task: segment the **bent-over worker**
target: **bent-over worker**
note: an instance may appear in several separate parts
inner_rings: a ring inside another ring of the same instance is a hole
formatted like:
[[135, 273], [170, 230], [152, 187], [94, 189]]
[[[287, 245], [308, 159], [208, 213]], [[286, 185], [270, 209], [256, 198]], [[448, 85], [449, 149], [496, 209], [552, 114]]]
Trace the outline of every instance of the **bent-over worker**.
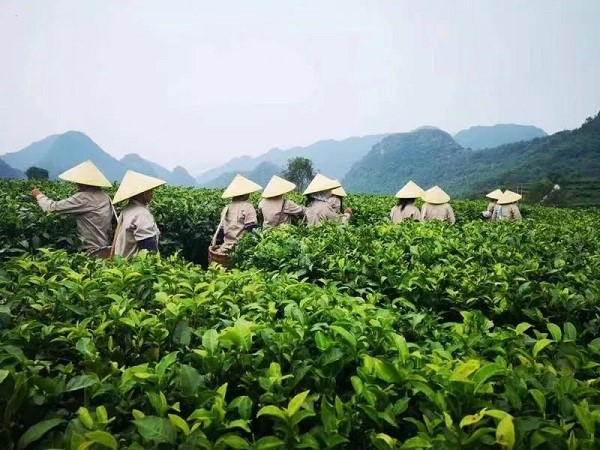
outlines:
[[422, 207], [421, 212], [422, 220], [426, 222], [434, 220], [438, 220], [447, 221], [452, 224], [455, 224], [455, 217], [454, 212], [449, 203], [450, 199], [449, 195], [443, 191], [440, 187], [436, 185], [425, 192], [422, 197], [425, 202]]
[[113, 210], [110, 198], [102, 189], [102, 187], [111, 187], [111, 184], [92, 161], [88, 160], [60, 174], [59, 178], [76, 184], [78, 192], [66, 199], [57, 201], [49, 198], [37, 188], [32, 190], [31, 194], [44, 212], [55, 212], [61, 214], [74, 216], [77, 224], [77, 232], [81, 242], [79, 250], [88, 254], [102, 256], [102, 252], [107, 253], [110, 245], [109, 236], [112, 226]]
[[423, 195], [425, 191], [412, 181], [408, 181], [396, 194], [395, 196], [398, 200], [397, 205], [393, 207], [390, 213], [390, 218], [392, 223], [399, 223], [407, 219], [421, 221], [421, 213], [418, 208], [414, 205], [414, 202]]
[[258, 206], [261, 212], [263, 219], [263, 227], [275, 227], [286, 224], [291, 224], [293, 217], [299, 217], [304, 215], [304, 207], [299, 205], [292, 201], [283, 197], [287, 193], [291, 192], [297, 188], [295, 184], [275, 175], [274, 175], [265, 188]]
[[308, 196], [309, 204], [305, 210], [306, 219], [308, 226], [314, 226], [325, 221], [332, 220], [339, 221], [347, 224], [352, 214], [351, 208], [346, 208], [343, 214], [339, 214], [331, 205], [328, 201], [330, 199], [332, 190], [340, 186], [339, 182], [337, 182], [321, 174], [317, 174], [302, 194]]
[[500, 220], [522, 220], [522, 216], [517, 203], [523, 196], [508, 189], [498, 200], [497, 219]]
[[220, 222], [214, 235], [211, 246], [216, 253], [227, 254], [235, 246], [245, 231], [252, 231], [257, 225], [257, 215], [254, 206], [248, 201], [251, 193], [261, 190], [261, 186], [246, 178], [238, 174], [232, 181], [222, 194], [222, 198], [231, 198], [231, 203], [222, 210]]
[[493, 221], [497, 220], [497, 212], [498, 206], [497, 201], [503, 194], [502, 189], [497, 189], [487, 194], [486, 193], [486, 197], [491, 200], [486, 209], [483, 213], [483, 216], [486, 220]]
[[153, 189], [166, 183], [164, 180], [148, 176], [128, 169], [114, 197], [113, 202], [118, 203], [125, 200], [129, 200], [118, 218], [113, 247], [113, 254], [126, 258], [130, 258], [142, 250], [147, 250], [153, 252], [159, 252], [159, 240], [160, 232], [153, 215], [148, 207], [153, 197]]

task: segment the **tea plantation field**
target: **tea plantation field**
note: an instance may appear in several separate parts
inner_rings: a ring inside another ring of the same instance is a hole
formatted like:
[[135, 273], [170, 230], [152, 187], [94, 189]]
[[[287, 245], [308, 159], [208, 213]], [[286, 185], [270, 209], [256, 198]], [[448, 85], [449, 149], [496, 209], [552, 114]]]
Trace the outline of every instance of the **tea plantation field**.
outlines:
[[[479, 219], [486, 202], [453, 202], [458, 220], [454, 227], [442, 223], [390, 225], [386, 220], [393, 198], [353, 195], [345, 202], [356, 211], [352, 226], [331, 224], [313, 229], [291, 226], [246, 236], [234, 253], [235, 269], [204, 268], [206, 247], [223, 204], [217, 191], [165, 187], [158, 190], [152, 208], [163, 232], [162, 257], [144, 253], [130, 261], [98, 261], [73, 252], [77, 245], [73, 224], [64, 218], [43, 214], [28, 196], [29, 182], [1, 182], [0, 194], [0, 447], [10, 449], [371, 449], [597, 449], [600, 414], [600, 211], [592, 209], [553, 209], [524, 205], [522, 223], [486, 223]], [[72, 187], [61, 183], [45, 183], [42, 189], [58, 197], [67, 195]]]

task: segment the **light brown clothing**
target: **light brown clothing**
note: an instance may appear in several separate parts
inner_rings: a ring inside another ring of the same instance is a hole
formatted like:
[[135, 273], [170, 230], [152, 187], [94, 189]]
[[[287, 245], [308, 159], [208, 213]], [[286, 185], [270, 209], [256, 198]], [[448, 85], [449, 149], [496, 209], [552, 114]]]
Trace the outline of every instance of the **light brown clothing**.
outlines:
[[213, 244], [216, 239], [219, 229], [223, 227], [224, 241], [219, 247], [217, 251], [221, 253], [228, 253], [237, 243], [241, 237], [246, 227], [257, 223], [257, 216], [256, 211], [253, 205], [247, 201], [234, 200], [222, 210], [220, 223], [213, 239]]
[[515, 203], [504, 205], [498, 205], [497, 220], [522, 220], [522, 216], [519, 209], [518, 205]]
[[262, 199], [258, 205], [263, 217], [263, 227], [274, 227], [291, 223], [293, 217], [303, 215], [305, 208], [290, 200], [279, 197], [277, 198], [268, 198]]
[[314, 199], [310, 205], [305, 210], [306, 219], [308, 226], [314, 226], [325, 221], [332, 220], [340, 221], [342, 223], [348, 223], [350, 216], [349, 214], [340, 214], [335, 211], [331, 205], [331, 204], [325, 201]]
[[36, 198], [39, 205], [44, 212], [55, 212], [61, 214], [74, 215], [76, 220], [78, 236], [81, 240], [80, 250], [89, 252], [110, 246], [109, 235], [112, 225], [113, 212], [110, 198], [106, 193], [101, 190], [92, 190], [90, 191], [81, 191], [66, 199], [58, 201], [52, 200], [43, 194], [39, 194]]
[[146, 205], [136, 200], [129, 200], [118, 219], [117, 227], [114, 244], [114, 254], [127, 258], [134, 256], [139, 251], [138, 242], [142, 241], [149, 238], [155, 238], [158, 245], [160, 233], [159, 229], [152, 214]]
[[342, 201], [340, 197], [332, 195], [327, 201], [332, 207], [336, 212], [341, 212]]
[[434, 220], [438, 220], [447, 221], [452, 224], [455, 224], [455, 218], [454, 213], [452, 208], [449, 203], [441, 204], [434, 204], [426, 203], [422, 206], [421, 213], [422, 220], [426, 222]]
[[486, 211], [490, 213], [491, 215], [489, 219], [486, 220], [493, 221], [498, 220], [497, 215], [498, 204], [493, 201], [488, 204]]
[[421, 213], [415, 205], [411, 203], [407, 205], [402, 209], [402, 205], [397, 205], [393, 207], [390, 213], [390, 218], [393, 223], [399, 223], [407, 219], [421, 221]]

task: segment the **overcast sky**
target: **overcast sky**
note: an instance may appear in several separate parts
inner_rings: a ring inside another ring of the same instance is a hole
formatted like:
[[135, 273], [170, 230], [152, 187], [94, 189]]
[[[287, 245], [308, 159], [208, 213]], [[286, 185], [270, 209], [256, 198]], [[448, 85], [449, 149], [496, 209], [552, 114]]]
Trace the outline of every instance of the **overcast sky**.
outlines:
[[171, 168], [179, 163], [195, 174], [239, 155], [263, 153], [273, 147], [285, 148], [325, 139], [410, 130], [422, 125], [435, 125], [452, 133], [476, 124], [516, 123], [533, 124], [551, 133], [576, 126], [600, 110], [600, 0], [454, 1], [280, 1], [217, 1], [0, 0], [0, 153], [14, 151], [48, 135], [74, 129], [85, 132], [105, 150], [117, 157], [134, 152]]

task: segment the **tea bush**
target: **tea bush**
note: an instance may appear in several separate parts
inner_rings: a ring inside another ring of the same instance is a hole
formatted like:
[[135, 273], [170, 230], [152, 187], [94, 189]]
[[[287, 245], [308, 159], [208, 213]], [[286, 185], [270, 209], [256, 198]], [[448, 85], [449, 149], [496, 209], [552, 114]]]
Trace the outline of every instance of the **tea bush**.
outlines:
[[445, 321], [439, 314], [406, 302], [381, 305], [376, 295], [351, 296], [330, 285], [319, 287], [285, 275], [254, 270], [223, 272], [212, 267], [208, 272], [175, 258], [163, 259], [143, 253], [131, 261], [101, 261], [44, 250], [39, 255], [9, 259], [0, 270], [0, 394], [1, 440], [6, 448], [202, 448], [207, 449], [376, 448], [380, 449], [413, 448], [595, 448], [595, 428], [598, 420], [600, 339], [584, 344], [569, 321], [537, 328], [525, 323], [497, 325], [478, 312], [462, 310], [457, 321]]

